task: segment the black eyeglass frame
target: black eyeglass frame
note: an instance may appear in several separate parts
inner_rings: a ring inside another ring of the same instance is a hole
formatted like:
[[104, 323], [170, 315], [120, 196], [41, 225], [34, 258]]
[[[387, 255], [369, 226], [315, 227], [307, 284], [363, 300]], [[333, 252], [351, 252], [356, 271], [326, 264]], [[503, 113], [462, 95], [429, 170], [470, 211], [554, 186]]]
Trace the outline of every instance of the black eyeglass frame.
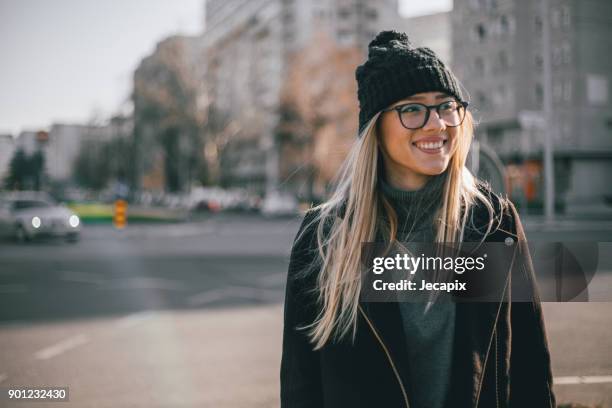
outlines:
[[[436, 105], [426, 105], [421, 103], [415, 102], [406, 103], [382, 110], [382, 112], [396, 111], [398, 115], [399, 120], [403, 127], [409, 130], [417, 130], [423, 128], [427, 123], [430, 117], [431, 110], [435, 109], [440, 118], [440, 107], [449, 102], [448, 100]], [[407, 127], [402, 120], [401, 109], [408, 105], [419, 105], [425, 107], [426, 111], [425, 118], [422, 125], [418, 127], [414, 128]], [[457, 100], [451, 100], [457, 102], [466, 112], [470, 102]], [[444, 122], [448, 127], [456, 127], [460, 126], [463, 122], [466, 116], [464, 112], [460, 122], [456, 125], [449, 125]]]

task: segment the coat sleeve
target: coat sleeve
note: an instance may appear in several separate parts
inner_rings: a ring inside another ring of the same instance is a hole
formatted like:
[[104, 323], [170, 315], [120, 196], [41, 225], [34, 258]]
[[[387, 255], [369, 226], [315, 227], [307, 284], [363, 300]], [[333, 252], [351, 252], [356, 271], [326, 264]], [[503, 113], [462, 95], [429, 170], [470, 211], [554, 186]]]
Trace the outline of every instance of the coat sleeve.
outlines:
[[555, 403], [550, 356], [541, 306], [532, 263], [524, 231], [517, 211], [513, 204], [509, 202], [510, 230], [516, 234], [517, 240], [517, 251], [514, 266], [512, 270], [512, 292], [517, 290], [523, 293], [532, 293], [531, 301], [517, 301], [510, 303], [511, 334], [510, 365], [510, 407], [545, 407], [555, 408]]
[[284, 320], [280, 381], [281, 408], [290, 408], [323, 407], [319, 356], [320, 352], [314, 351], [305, 331], [297, 328], [313, 321], [316, 315], [316, 304], [312, 291], [315, 287], [315, 273], [304, 274], [305, 269], [316, 261], [316, 228], [311, 224], [314, 217], [313, 213], [308, 213], [305, 217], [293, 245], [289, 265], [285, 297]]

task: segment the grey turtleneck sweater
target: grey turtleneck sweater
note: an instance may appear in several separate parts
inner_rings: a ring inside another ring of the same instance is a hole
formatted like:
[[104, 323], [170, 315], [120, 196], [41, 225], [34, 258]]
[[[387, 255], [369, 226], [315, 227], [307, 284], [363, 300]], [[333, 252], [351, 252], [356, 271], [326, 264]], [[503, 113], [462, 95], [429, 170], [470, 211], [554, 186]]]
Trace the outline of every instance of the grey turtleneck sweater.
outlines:
[[[455, 326], [455, 303], [449, 300], [440, 300], [430, 304], [423, 302], [403, 302], [399, 304], [410, 364], [407, 370], [409, 374], [408, 394], [411, 408], [443, 408], [449, 391]], [[434, 236], [433, 217], [441, 202], [443, 186], [446, 174], [430, 178], [422, 189], [414, 191], [401, 190], [391, 186], [381, 179], [380, 184], [383, 193], [397, 213], [398, 221], [398, 242], [433, 242]]]

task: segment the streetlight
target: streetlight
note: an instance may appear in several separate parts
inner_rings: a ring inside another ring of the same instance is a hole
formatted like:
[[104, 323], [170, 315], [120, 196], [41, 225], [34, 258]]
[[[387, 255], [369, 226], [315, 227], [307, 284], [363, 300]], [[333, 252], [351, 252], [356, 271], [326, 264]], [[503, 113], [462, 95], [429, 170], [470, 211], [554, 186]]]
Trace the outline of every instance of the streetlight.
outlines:
[[555, 178], [554, 171], [554, 161], [552, 139], [553, 138], [552, 131], [553, 122], [552, 115], [552, 78], [550, 49], [551, 43], [549, 9], [549, 0], [541, 0], [542, 24], [542, 45], [543, 67], [543, 109], [546, 126], [543, 127], [544, 140], [543, 151], [544, 155], [545, 207], [545, 219], [548, 224], [554, 221]]

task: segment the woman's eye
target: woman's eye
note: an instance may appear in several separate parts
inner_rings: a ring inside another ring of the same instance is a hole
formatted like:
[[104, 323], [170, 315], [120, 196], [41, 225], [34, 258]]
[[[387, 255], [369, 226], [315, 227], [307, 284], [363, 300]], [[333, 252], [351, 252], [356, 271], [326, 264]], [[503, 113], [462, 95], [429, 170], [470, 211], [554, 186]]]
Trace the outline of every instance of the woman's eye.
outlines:
[[422, 106], [418, 105], [406, 105], [400, 110], [404, 113], [417, 113], [423, 111], [424, 109]]
[[444, 103], [440, 105], [440, 110], [448, 111], [452, 111], [453, 110], [456, 108], [456, 105], [454, 101], [447, 101], [449, 102], [444, 102]]

